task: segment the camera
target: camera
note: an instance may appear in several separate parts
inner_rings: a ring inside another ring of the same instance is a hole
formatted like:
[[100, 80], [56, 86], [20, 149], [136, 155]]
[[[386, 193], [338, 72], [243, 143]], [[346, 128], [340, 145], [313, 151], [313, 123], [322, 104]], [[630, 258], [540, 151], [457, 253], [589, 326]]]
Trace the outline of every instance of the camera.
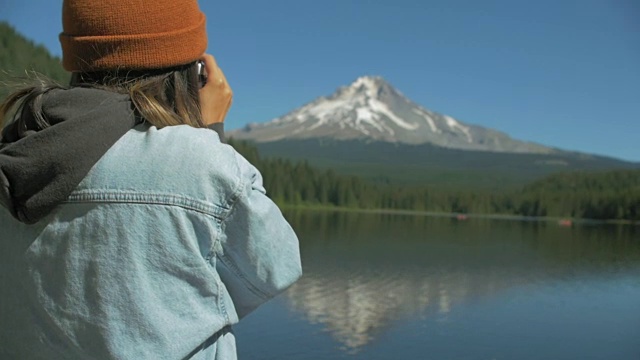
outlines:
[[200, 60], [196, 63], [198, 81], [199, 83], [199, 88], [200, 88], [204, 87], [207, 81], [207, 77], [205, 64], [204, 61]]

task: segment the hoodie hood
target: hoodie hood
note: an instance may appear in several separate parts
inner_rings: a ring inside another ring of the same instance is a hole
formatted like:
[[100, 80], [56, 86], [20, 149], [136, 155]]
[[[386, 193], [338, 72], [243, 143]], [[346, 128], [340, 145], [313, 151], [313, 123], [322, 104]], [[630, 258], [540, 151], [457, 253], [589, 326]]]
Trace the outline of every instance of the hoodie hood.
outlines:
[[128, 95], [120, 94], [97, 89], [77, 87], [68, 90], [58, 89], [52, 90], [43, 95], [42, 106], [44, 117], [51, 126], [39, 130], [32, 119], [26, 119], [27, 129], [19, 129], [11, 123], [3, 130], [0, 146], [0, 205], [8, 209], [13, 216], [20, 221], [29, 224], [35, 223], [50, 213], [55, 207], [66, 199], [103, 155], [129, 130], [135, 126], [137, 122], [133, 105]]

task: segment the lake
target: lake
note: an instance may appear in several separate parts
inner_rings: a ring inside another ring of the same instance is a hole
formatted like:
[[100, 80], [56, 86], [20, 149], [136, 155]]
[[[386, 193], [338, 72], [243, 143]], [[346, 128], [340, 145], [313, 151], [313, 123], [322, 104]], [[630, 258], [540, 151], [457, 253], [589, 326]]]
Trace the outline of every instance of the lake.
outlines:
[[579, 225], [564, 227], [552, 222], [475, 219], [461, 220], [446, 217], [311, 211], [287, 211], [286, 215], [300, 238], [304, 276], [286, 292], [249, 315], [235, 329], [240, 359], [640, 359], [640, 230], [639, 226]]

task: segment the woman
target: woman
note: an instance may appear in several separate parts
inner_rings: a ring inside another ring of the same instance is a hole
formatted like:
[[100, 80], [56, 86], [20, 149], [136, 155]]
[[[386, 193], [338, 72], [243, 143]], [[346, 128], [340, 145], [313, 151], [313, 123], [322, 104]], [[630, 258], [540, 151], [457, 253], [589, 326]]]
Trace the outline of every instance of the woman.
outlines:
[[[222, 122], [231, 103], [231, 90], [212, 56], [203, 54], [207, 46], [205, 19], [195, 0], [122, 1], [116, 0], [64, 0], [63, 5], [63, 32], [60, 36], [64, 68], [73, 72], [71, 88], [41, 85], [24, 89], [9, 96], [0, 108], [0, 118], [4, 123], [0, 148], [0, 329], [0, 358], [33, 359], [235, 359], [235, 339], [229, 327], [251, 311], [292, 284], [301, 274], [297, 236], [265, 193], [260, 173], [231, 147], [222, 143]], [[196, 62], [203, 61], [209, 78], [200, 89]]]

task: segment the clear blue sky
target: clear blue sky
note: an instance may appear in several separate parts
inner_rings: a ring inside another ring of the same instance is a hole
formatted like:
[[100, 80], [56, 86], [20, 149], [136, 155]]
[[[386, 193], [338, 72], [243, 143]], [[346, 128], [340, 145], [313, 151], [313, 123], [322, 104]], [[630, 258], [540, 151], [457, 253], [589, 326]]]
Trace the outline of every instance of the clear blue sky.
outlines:
[[[221, 1], [201, 0], [201, 7], [208, 17], [209, 51], [217, 58], [235, 92], [234, 104], [227, 120], [227, 128], [238, 128], [250, 122], [263, 122], [282, 115], [363, 75], [380, 75], [411, 99], [425, 107], [454, 117], [461, 121], [501, 130], [516, 138], [567, 149], [607, 155], [640, 162], [640, 0], [527, 0], [481, 1], [437, 0], [322, 0]], [[57, 36], [61, 29], [61, 2], [49, 0], [0, 0], [0, 19], [7, 20], [25, 35], [60, 55]]]

